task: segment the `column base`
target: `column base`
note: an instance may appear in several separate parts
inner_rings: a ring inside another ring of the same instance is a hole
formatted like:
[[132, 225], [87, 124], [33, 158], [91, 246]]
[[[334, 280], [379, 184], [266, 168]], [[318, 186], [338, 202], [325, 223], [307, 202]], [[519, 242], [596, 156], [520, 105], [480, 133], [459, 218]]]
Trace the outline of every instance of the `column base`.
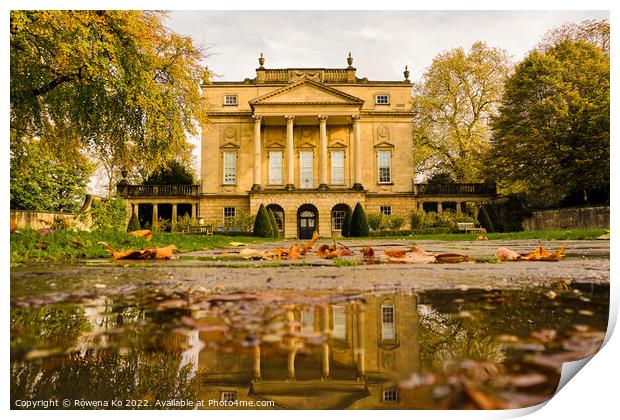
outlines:
[[286, 184], [285, 186], [285, 190], [287, 191], [291, 191], [296, 189], [295, 188], [294, 184]]
[[354, 183], [352, 187], [352, 190], [357, 191], [363, 191], [364, 189], [363, 185], [360, 183]]
[[328, 185], [323, 183], [318, 186], [318, 189], [322, 191], [325, 191], [329, 189]]
[[253, 184], [251, 188], [251, 192], [257, 192], [262, 190], [261, 185], [257, 184]]

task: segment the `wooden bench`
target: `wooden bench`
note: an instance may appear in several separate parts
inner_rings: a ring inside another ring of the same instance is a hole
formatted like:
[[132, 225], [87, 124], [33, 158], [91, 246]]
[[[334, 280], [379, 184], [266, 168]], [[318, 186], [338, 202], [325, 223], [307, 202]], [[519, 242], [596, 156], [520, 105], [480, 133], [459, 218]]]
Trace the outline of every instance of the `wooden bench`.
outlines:
[[213, 226], [211, 225], [200, 225], [196, 226], [192, 226], [188, 227], [188, 229], [187, 233], [192, 234], [200, 234], [213, 235]]
[[485, 228], [479, 227], [475, 227], [475, 224], [471, 222], [458, 222], [457, 225], [459, 232], [463, 232], [468, 233], [470, 232], [475, 233], [487, 233]]

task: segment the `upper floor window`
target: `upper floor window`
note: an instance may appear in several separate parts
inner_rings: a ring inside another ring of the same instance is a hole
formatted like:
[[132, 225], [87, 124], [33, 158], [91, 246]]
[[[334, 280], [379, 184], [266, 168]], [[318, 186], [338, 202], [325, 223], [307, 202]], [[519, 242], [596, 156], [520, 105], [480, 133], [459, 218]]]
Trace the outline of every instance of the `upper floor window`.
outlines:
[[392, 213], [392, 208], [391, 206], [383, 205], [381, 206], [380, 207], [380, 213], [384, 215], [390, 216]]
[[282, 167], [283, 155], [282, 151], [269, 151], [269, 180], [270, 184], [282, 184]]
[[379, 183], [392, 183], [391, 172], [391, 151], [387, 150], [378, 151], [378, 179]]
[[389, 94], [376, 94], [375, 97], [375, 103], [378, 105], [389, 105], [390, 101], [390, 97]]
[[382, 334], [382, 340], [395, 340], [395, 322], [394, 305], [390, 304], [385, 304], [381, 306], [382, 326], [381, 330]]
[[335, 150], [331, 152], [331, 179], [332, 184], [344, 184], [345, 180], [344, 176], [345, 174], [344, 159], [344, 150]]
[[236, 184], [236, 168], [237, 152], [223, 152], [223, 183], [229, 185]]
[[235, 94], [226, 94], [228, 95], [224, 95], [224, 105], [227, 106], [234, 106], [238, 105], [238, 96]]
[[332, 312], [333, 328], [332, 337], [339, 339], [346, 339], [347, 335], [347, 325], [346, 310], [346, 306], [340, 305], [332, 305]]

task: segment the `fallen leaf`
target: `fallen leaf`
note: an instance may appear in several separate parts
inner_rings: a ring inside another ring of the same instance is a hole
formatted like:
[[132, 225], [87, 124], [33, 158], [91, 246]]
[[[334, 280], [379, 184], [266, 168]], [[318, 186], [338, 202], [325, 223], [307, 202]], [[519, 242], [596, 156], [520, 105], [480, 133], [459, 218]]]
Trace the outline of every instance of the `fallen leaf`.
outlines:
[[468, 256], [463, 254], [450, 253], [446, 253], [444, 254], [439, 254], [435, 256], [435, 258], [436, 262], [441, 263], [457, 263], [466, 262], [470, 261]]
[[374, 258], [374, 255], [375, 253], [373, 248], [369, 246], [367, 246], [361, 250], [362, 255], [363, 253], [364, 258], [370, 259]]
[[508, 248], [502, 247], [498, 248], [497, 247], [495, 254], [496, 258], [500, 261], [514, 261], [519, 260], [521, 259], [521, 255], [514, 251]]
[[438, 253], [429, 252], [420, 247], [414, 246], [413, 245], [410, 249], [411, 252], [415, 254], [427, 256], [434, 256]]
[[436, 261], [435, 257], [431, 255], [425, 255], [412, 253], [405, 256], [401, 258], [396, 258], [392, 257], [387, 259], [387, 263], [419, 263], [421, 264], [432, 263]]
[[255, 249], [249, 248], [244, 248], [239, 252], [239, 256], [245, 259], [261, 259], [265, 258], [265, 253], [261, 251]]
[[99, 244], [103, 245], [106, 249], [109, 252], [113, 255], [114, 259], [135, 259], [139, 260], [162, 259], [169, 259], [173, 256], [173, 251], [178, 248], [173, 244], [164, 247], [156, 248], [148, 248], [141, 250], [130, 249], [120, 252], [115, 250], [105, 242], [100, 242]]
[[300, 255], [299, 250], [300, 246], [296, 243], [292, 245], [288, 253], [288, 259], [299, 259]]
[[10, 222], [10, 233], [14, 233], [17, 229], [17, 226], [15, 221], [11, 219]]
[[128, 236], [133, 237], [139, 238], [143, 238], [148, 241], [150, 241], [152, 237], [151, 231], [149, 230], [136, 230], [138, 231], [133, 231], [128, 233]]
[[306, 243], [302, 243], [302, 249], [300, 253], [301, 255], [305, 255], [306, 254], [308, 250], [312, 249], [313, 246], [316, 241], [319, 237], [320, 236], [318, 232], [318, 231], [315, 230], [310, 241]]
[[389, 257], [394, 258], [400, 258], [404, 257], [407, 252], [407, 250], [397, 249], [398, 250], [393, 250], [385, 249], [387, 250], [383, 250], [384, 254]]
[[535, 250], [527, 254], [521, 254], [522, 259], [530, 261], [559, 261], [564, 254], [565, 246], [561, 246], [553, 253], [551, 253], [545, 249], [541, 244]]

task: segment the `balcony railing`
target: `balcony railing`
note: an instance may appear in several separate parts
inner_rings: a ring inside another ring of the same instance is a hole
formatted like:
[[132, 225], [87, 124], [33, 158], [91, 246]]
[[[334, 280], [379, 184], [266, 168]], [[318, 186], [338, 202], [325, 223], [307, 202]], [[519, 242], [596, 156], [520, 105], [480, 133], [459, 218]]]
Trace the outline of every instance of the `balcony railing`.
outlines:
[[445, 184], [425, 183], [421, 183], [417, 184], [414, 184], [414, 193], [417, 195], [433, 196], [431, 195], [481, 195], [496, 196], [496, 185], [493, 183], [449, 183]]
[[132, 197], [139, 197], [143, 198], [150, 197], [199, 197], [199, 185], [141, 185], [117, 184], [117, 190], [120, 195], [125, 198]]

